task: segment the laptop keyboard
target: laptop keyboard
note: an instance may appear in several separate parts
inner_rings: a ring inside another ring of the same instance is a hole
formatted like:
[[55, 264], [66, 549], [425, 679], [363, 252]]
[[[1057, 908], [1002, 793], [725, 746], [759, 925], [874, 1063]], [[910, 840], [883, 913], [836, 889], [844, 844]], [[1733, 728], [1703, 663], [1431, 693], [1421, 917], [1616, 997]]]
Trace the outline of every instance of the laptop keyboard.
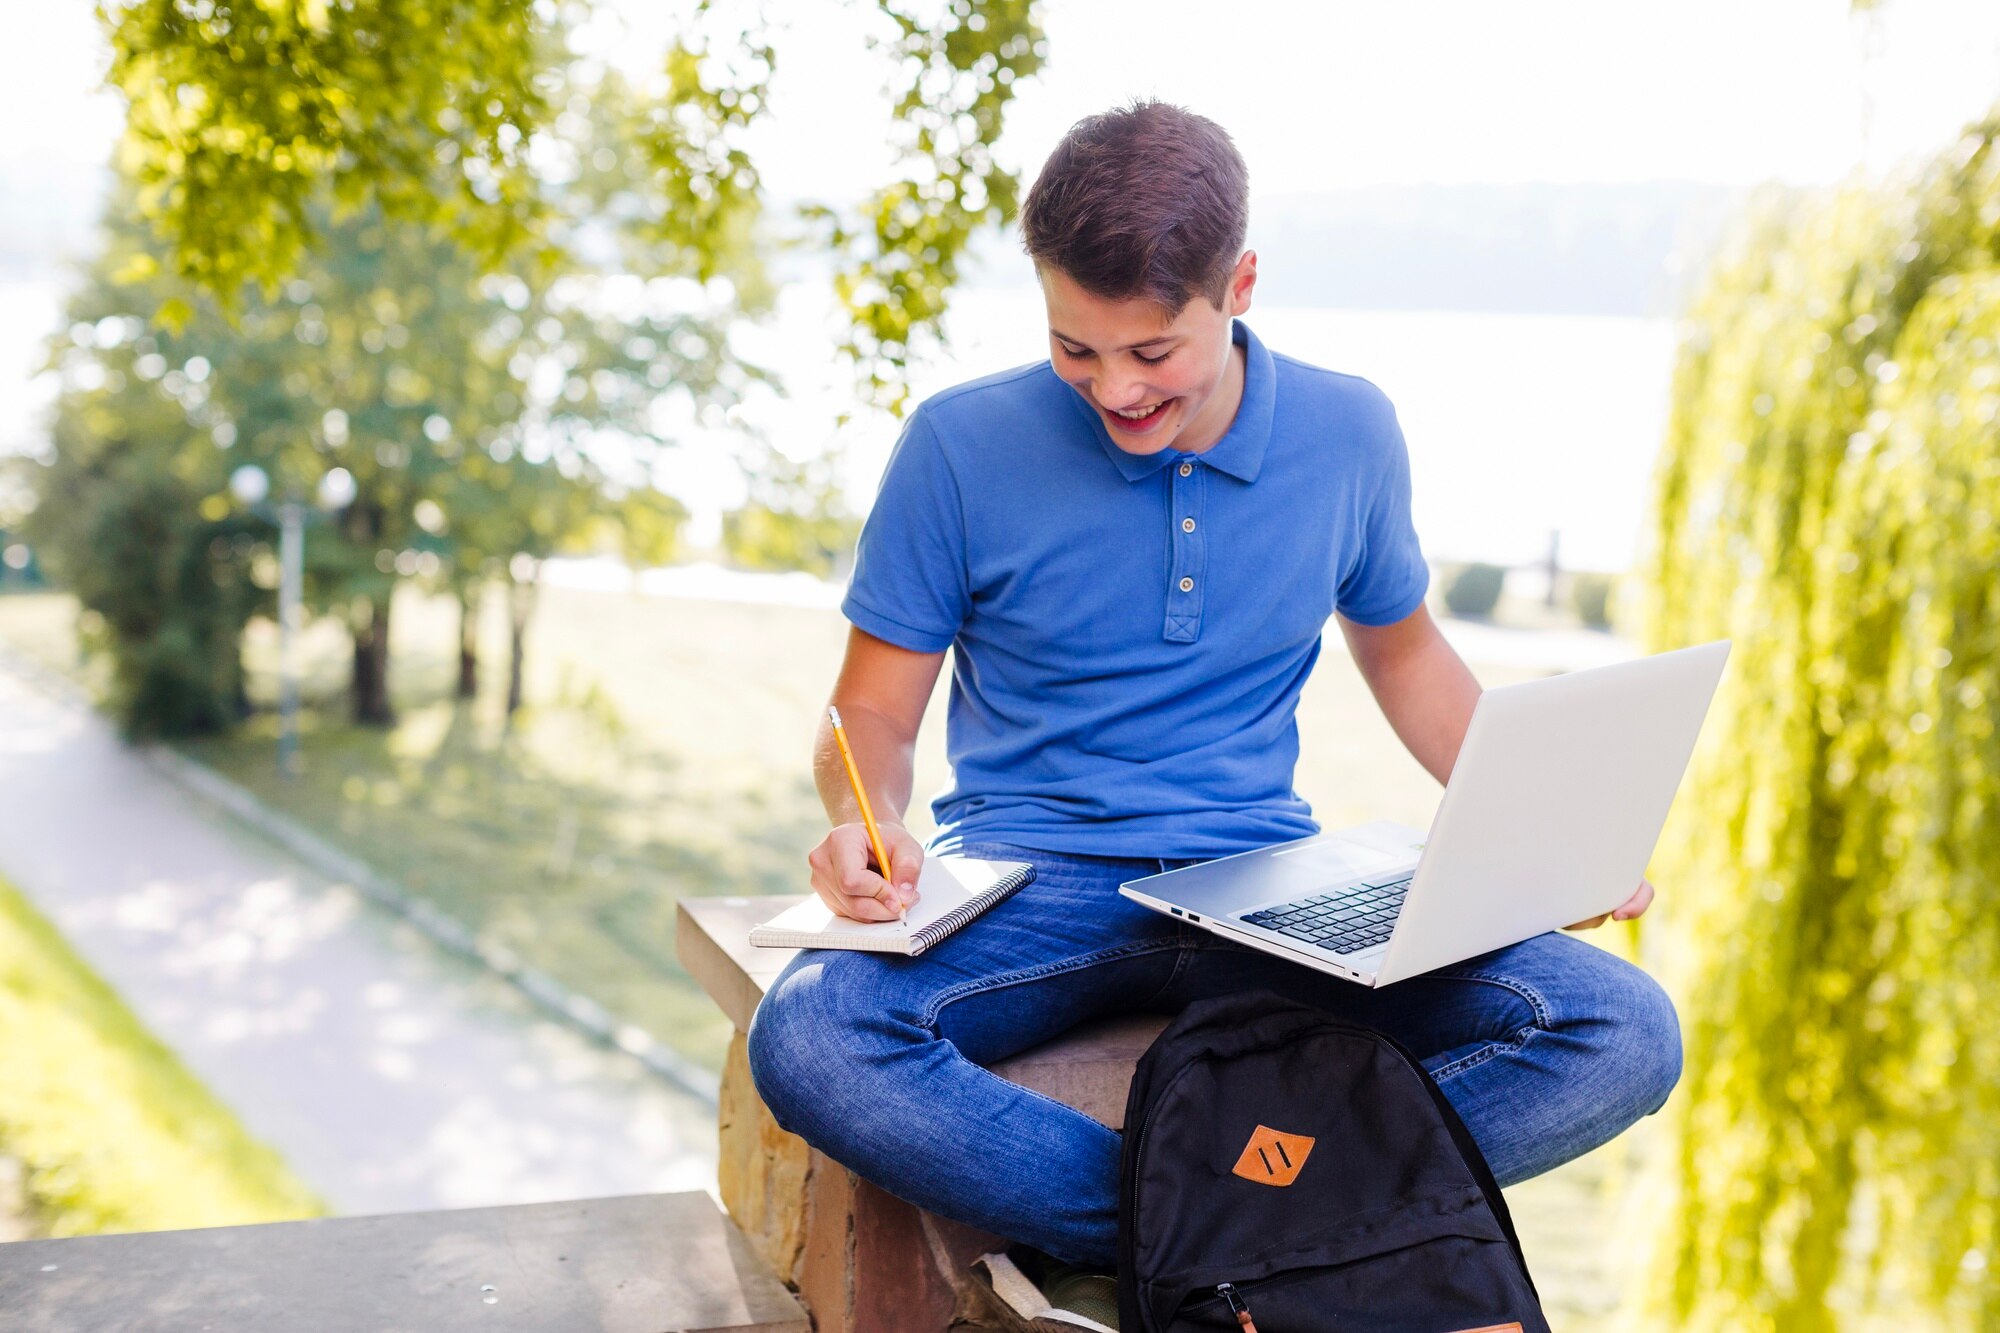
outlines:
[[1378, 885], [1359, 885], [1265, 908], [1240, 918], [1246, 922], [1336, 953], [1354, 953], [1384, 942], [1391, 933], [1411, 879], [1406, 878]]

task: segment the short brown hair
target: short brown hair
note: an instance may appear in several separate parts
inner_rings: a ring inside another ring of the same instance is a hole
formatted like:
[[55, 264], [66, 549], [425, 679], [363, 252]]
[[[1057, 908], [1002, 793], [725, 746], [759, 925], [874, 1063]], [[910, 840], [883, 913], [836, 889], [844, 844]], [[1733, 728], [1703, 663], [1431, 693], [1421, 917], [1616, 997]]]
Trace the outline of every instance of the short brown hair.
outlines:
[[1037, 265], [1057, 268], [1093, 295], [1118, 300], [1146, 297], [1160, 304], [1171, 319], [1198, 293], [1220, 309], [1226, 298], [1229, 277], [1243, 248], [1247, 225], [1247, 170], [1229, 135], [1216, 123], [1182, 108], [1156, 101], [1135, 101], [1131, 106], [1088, 117], [1071, 128], [1054, 150], [1027, 195], [1022, 214], [1023, 245]]

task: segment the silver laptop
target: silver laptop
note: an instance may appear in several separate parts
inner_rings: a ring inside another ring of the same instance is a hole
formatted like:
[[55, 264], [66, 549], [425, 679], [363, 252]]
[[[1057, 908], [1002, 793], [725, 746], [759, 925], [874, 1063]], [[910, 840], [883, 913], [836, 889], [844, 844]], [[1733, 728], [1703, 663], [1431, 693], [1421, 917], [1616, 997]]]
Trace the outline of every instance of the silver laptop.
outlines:
[[1627, 901], [1640, 882], [1689, 759], [1730, 648], [1725, 640], [1631, 661], [1487, 690], [1481, 695], [1429, 833], [1384, 821], [1284, 843], [1125, 883], [1119, 892], [1142, 904], [1250, 946], [1371, 986], [1388, 985], [1610, 911]]

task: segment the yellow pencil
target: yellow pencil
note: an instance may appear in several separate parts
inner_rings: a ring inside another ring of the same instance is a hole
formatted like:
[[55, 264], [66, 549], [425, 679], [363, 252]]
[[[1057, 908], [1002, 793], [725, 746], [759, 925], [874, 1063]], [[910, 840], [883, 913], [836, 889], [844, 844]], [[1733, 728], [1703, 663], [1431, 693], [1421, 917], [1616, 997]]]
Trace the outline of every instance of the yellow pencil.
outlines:
[[[828, 714], [880, 873], [886, 881], [889, 877], [891, 863], [877, 825], [841, 721], [837, 708], [829, 705]], [[907, 911], [899, 906], [899, 921], [907, 921]]]

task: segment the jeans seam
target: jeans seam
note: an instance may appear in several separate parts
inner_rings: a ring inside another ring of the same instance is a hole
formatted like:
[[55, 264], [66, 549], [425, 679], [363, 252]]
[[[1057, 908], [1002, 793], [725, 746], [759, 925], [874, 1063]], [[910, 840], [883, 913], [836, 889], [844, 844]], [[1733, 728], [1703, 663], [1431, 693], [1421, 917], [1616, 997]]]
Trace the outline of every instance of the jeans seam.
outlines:
[[1490, 1041], [1479, 1049], [1430, 1073], [1432, 1079], [1439, 1084], [1479, 1066], [1505, 1051], [1514, 1052], [1521, 1050], [1536, 1033], [1549, 1030], [1552, 1025], [1550, 1008], [1544, 997], [1534, 987], [1502, 974], [1480, 971], [1453, 970], [1436, 972], [1439, 977], [1484, 982], [1511, 991], [1528, 1004], [1534, 1015], [1534, 1023], [1505, 1040]]
[[937, 992], [923, 1013], [922, 1026], [935, 1032], [939, 1016], [944, 1008], [960, 999], [1058, 975], [1081, 968], [1178, 947], [1174, 940], [1146, 940], [1015, 971], [961, 982]]

